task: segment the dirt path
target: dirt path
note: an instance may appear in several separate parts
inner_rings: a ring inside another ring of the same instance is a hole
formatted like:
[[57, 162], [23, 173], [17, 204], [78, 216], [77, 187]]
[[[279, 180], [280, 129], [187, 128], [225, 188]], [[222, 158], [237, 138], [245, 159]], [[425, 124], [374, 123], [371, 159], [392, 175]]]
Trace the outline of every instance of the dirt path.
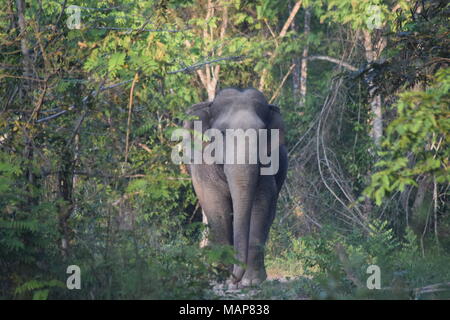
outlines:
[[267, 280], [264, 283], [257, 287], [238, 289], [229, 289], [222, 285], [217, 285], [213, 287], [213, 294], [222, 300], [249, 300], [253, 299], [282, 300], [288, 299], [303, 300], [307, 300], [311, 299], [301, 287], [301, 278], [294, 279], [286, 277], [273, 276], [269, 276]]

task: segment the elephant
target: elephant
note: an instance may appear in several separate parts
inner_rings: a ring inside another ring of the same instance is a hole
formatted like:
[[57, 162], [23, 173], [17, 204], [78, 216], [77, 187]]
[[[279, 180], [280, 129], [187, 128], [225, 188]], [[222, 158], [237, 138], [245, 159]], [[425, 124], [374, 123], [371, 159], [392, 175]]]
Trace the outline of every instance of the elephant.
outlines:
[[[232, 274], [229, 285], [242, 287], [258, 285], [267, 278], [264, 262], [264, 247], [275, 216], [277, 199], [286, 176], [288, 165], [288, 158], [284, 138], [285, 130], [279, 107], [269, 104], [261, 92], [253, 88], [242, 89], [228, 88], [218, 92], [213, 101], [195, 104], [188, 109], [189, 119], [184, 120], [183, 127], [191, 132], [194, 130], [194, 121], [200, 121], [203, 135], [207, 129], [217, 129], [222, 135], [227, 135], [229, 129], [242, 130], [278, 129], [278, 140], [271, 150], [270, 130], [267, 138], [270, 151], [279, 157], [278, 171], [263, 175], [261, 170], [264, 166], [259, 157], [255, 163], [250, 163], [247, 156], [245, 163], [191, 163], [187, 165], [194, 189], [202, 209], [207, 218], [209, 231], [208, 240], [210, 244], [230, 245], [234, 247], [236, 259], [242, 263], [231, 266]], [[248, 153], [250, 141], [232, 148], [237, 154]], [[228, 146], [223, 148], [224, 156], [232, 150]], [[205, 145], [212, 142], [203, 139], [201, 143]], [[258, 136], [258, 142], [265, 137]]]

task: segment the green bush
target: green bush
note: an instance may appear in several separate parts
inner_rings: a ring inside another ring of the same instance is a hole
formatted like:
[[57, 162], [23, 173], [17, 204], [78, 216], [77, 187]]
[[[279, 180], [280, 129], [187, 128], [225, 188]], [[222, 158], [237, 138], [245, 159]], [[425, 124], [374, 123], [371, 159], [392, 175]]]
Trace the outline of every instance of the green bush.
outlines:
[[[447, 282], [450, 277], [450, 270], [446, 267], [450, 261], [450, 255], [442, 250], [432, 246], [423, 254], [421, 250], [419, 240], [411, 229], [407, 229], [402, 239], [396, 237], [386, 221], [374, 220], [370, 225], [370, 233], [361, 232], [357, 230], [350, 234], [344, 234], [334, 231], [332, 225], [324, 226], [320, 233], [292, 239], [290, 249], [285, 251], [283, 255], [275, 260], [268, 259], [274, 266], [274, 261], [279, 265], [284, 265], [284, 271], [288, 274], [293, 265], [302, 271], [295, 275], [297, 280], [288, 286], [298, 288], [294, 292], [318, 299], [342, 299], [355, 298], [364, 299], [368, 298], [383, 299], [422, 299], [445, 298], [450, 296], [450, 289]], [[369, 276], [366, 269], [371, 265], [377, 265], [381, 272], [381, 290], [369, 290], [366, 286], [366, 282]]]

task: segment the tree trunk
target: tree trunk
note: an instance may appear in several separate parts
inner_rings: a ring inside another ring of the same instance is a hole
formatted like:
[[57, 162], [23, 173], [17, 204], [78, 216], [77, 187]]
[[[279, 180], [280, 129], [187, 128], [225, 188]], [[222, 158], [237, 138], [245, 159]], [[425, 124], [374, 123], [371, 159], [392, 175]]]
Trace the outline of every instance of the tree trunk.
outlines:
[[[17, 25], [19, 26], [20, 36], [20, 42], [22, 57], [22, 67], [23, 69], [22, 74], [25, 80], [19, 90], [22, 104], [24, 107], [32, 103], [32, 95], [31, 93], [33, 82], [28, 79], [32, 77], [32, 61], [31, 61], [26, 27], [25, 12], [25, 4], [24, 0], [16, 0], [17, 18]], [[34, 156], [33, 143], [32, 144], [33, 138], [27, 128], [24, 128], [25, 133], [24, 138], [25, 136], [24, 158], [28, 159], [28, 166], [25, 171], [26, 180], [28, 181], [29, 194], [27, 195], [29, 204], [32, 205], [37, 204], [38, 199], [35, 197], [33, 189], [36, 179], [33, 168], [33, 160]]]
[[73, 166], [74, 164], [72, 151], [67, 149], [66, 147], [63, 147], [61, 153], [61, 164], [58, 173], [58, 197], [63, 200], [63, 203], [59, 204], [59, 228], [61, 240], [60, 245], [61, 251], [64, 257], [68, 256], [70, 241], [70, 229], [68, 223], [71, 214], [74, 208], [73, 205]]
[[[293, 21], [301, 6], [302, 1], [301, 0], [296, 2], [296, 3], [292, 9], [288, 18], [283, 26], [278, 37], [278, 39], [282, 39], [286, 34], [288, 29], [291, 25]], [[258, 90], [263, 91], [265, 86], [265, 82], [269, 69], [267, 68], [263, 68], [259, 83]], [[269, 60], [268, 66], [269, 65], [271, 65], [275, 59], [277, 55], [276, 50]]]
[[[208, 101], [212, 101], [215, 96], [217, 87], [219, 80], [220, 65], [218, 64], [214, 66], [207, 65], [204, 70], [197, 70], [197, 73], [203, 86], [206, 89], [208, 97]], [[211, 19], [214, 15], [215, 7], [222, 7], [222, 17], [221, 26], [218, 37], [222, 42], [225, 38], [226, 32], [228, 25], [228, 4], [223, 4], [223, 6], [219, 6], [213, 5], [211, 0], [208, 0], [207, 7], [207, 13], [205, 19], [207, 21]], [[213, 41], [216, 35], [214, 33], [214, 29], [205, 27], [203, 31], [203, 38], [205, 42], [209, 41]], [[208, 55], [212, 55], [221, 56], [223, 51], [223, 44], [220, 44], [216, 52], [209, 52]], [[192, 45], [188, 42], [186, 42], [189, 48]]]
[[23, 72], [24, 77], [32, 77], [32, 59], [31, 61], [26, 28], [25, 11], [25, 4], [24, 0], [16, 0], [17, 13], [18, 19], [18, 23], [20, 32], [21, 40], [20, 40], [22, 56]]
[[[378, 87], [374, 82], [372, 77], [366, 77], [367, 83], [369, 87], [369, 102], [373, 116], [371, 134], [374, 143], [379, 147], [383, 133], [382, 99], [381, 95], [377, 93]], [[369, 31], [365, 30], [363, 32], [363, 38], [367, 63], [370, 64], [379, 59], [383, 50], [386, 45], [386, 38], [383, 36], [379, 36], [379, 38], [374, 45], [372, 34]]]
[[307, 59], [309, 52], [309, 43], [308, 39], [310, 32], [310, 24], [311, 12], [309, 7], [305, 9], [304, 32], [305, 44], [303, 49], [301, 66], [300, 83], [300, 93], [299, 102], [300, 106], [304, 105], [306, 100], [307, 86], [308, 64], [308, 59]]
[[[300, 60], [297, 56], [292, 59], [292, 64], [295, 65], [295, 66], [292, 72], [292, 87], [294, 99], [294, 101], [298, 101], [300, 96], [300, 90], [299, 92], [300, 84]], [[298, 34], [298, 29], [294, 18], [291, 25], [291, 29], [297, 34]], [[289, 5], [289, 10], [292, 11], [291, 5]]]
[[[365, 79], [369, 89], [369, 99], [370, 109], [373, 116], [371, 126], [372, 124], [370, 135], [374, 144], [378, 147], [380, 146], [383, 132], [382, 96], [377, 92], [378, 90], [378, 85], [373, 81], [374, 77], [370, 76], [371, 70], [366, 73]], [[386, 45], [386, 38], [380, 34], [378, 40], [374, 43], [374, 36], [367, 30], [363, 30], [362, 34], [365, 51], [366, 60], [369, 65], [380, 58], [382, 52]], [[368, 217], [372, 212], [372, 201], [366, 197], [363, 209], [364, 214]], [[367, 176], [368, 181], [370, 181], [371, 172], [369, 169]]]

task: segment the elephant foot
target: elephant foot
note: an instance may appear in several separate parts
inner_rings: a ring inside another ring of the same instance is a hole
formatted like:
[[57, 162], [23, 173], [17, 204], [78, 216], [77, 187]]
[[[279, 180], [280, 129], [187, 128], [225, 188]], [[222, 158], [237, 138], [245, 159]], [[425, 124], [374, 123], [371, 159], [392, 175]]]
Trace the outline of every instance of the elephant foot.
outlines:
[[[258, 269], [260, 270], [254, 269], [248, 269], [246, 270], [238, 266], [234, 266], [234, 270], [233, 275], [229, 280], [227, 280], [224, 286], [227, 290], [236, 290], [259, 285], [266, 280], [267, 276], [266, 272], [264, 268]], [[236, 277], [240, 275], [242, 276], [240, 278]]]
[[240, 289], [239, 282], [236, 282], [232, 279], [231, 279], [226, 282], [225, 286], [227, 290], [235, 290]]
[[248, 287], [248, 285], [244, 285], [242, 281], [238, 282], [235, 282], [234, 280], [230, 280], [226, 282], [225, 286], [226, 290], [228, 290], [233, 291], [242, 289]]
[[257, 270], [252, 269], [248, 269], [245, 273], [240, 283], [243, 287], [256, 286], [260, 284], [264, 281], [266, 280], [267, 276], [266, 272], [264, 268]]
[[243, 277], [246, 270], [246, 269], [239, 265], [234, 265], [233, 268], [232, 276], [231, 280], [236, 283], [240, 282]]

